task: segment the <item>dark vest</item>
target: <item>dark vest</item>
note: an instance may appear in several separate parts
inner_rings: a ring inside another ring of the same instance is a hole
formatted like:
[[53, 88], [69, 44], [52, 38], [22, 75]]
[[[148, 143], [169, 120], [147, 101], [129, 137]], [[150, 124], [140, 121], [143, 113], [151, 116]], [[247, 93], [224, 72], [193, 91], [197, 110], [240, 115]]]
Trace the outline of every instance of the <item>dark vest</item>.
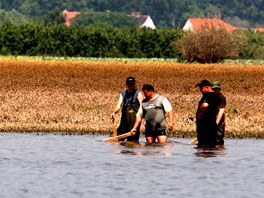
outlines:
[[127, 90], [123, 90], [122, 89], [121, 94], [123, 97], [123, 104], [122, 111], [126, 111], [126, 110], [129, 106], [133, 111], [137, 112], [140, 105], [140, 104], [138, 100], [138, 95], [139, 91], [137, 90], [132, 91], [134, 92], [128, 92]]

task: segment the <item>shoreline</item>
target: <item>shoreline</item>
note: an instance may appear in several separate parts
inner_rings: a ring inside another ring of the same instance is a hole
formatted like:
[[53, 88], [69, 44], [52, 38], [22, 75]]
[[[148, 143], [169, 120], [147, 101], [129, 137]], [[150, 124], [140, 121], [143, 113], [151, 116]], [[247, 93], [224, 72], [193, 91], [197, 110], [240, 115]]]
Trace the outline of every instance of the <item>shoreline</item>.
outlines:
[[[93, 131], [85, 130], [77, 131], [73, 129], [69, 130], [62, 130], [64, 131], [54, 130], [54, 131], [46, 129], [34, 130], [28, 130], [21, 128], [21, 129], [13, 131], [8, 130], [6, 131], [2, 129], [0, 133], [13, 133], [30, 134], [35, 133], [33, 134], [42, 135], [54, 134], [57, 135], [97, 135], [109, 135], [110, 138], [111, 131]], [[263, 132], [256, 132], [258, 133], [252, 132], [247, 132], [235, 133], [226, 131], [225, 138], [223, 139], [264, 139]], [[171, 138], [169, 137], [178, 138], [194, 138], [196, 137], [196, 133], [195, 131], [187, 132], [189, 131], [184, 132], [178, 131], [170, 131], [168, 137]], [[144, 132], [145, 131], [142, 131], [140, 136], [144, 138], [145, 137]]]

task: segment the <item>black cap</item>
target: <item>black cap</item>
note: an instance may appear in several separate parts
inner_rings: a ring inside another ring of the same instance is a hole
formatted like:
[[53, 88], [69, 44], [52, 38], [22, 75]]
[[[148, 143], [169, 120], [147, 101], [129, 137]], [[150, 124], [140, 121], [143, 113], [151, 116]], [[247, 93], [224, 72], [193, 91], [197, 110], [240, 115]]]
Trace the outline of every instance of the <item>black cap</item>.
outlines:
[[200, 82], [195, 85], [201, 87], [204, 86], [212, 86], [210, 82], [207, 80], [205, 79]]
[[126, 84], [135, 84], [136, 81], [134, 77], [131, 76], [126, 79]]

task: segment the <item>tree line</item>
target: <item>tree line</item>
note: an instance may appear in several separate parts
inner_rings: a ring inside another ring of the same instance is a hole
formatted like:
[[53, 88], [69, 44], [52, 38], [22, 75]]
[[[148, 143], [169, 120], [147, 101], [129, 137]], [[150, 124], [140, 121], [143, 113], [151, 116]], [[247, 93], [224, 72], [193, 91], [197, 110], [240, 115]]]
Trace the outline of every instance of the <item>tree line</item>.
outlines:
[[[144, 28], [116, 28], [109, 26], [88, 26], [82, 27], [78, 26], [74, 27], [67, 27], [63, 25], [51, 25], [47, 26], [33, 23], [16, 25], [11, 23], [0, 24], [0, 55], [13, 55], [42, 56], [97, 57], [142, 58], [175, 58], [179, 60], [196, 61], [199, 59], [191, 57], [190, 59], [183, 55], [183, 51], [197, 49], [192, 46], [188, 48], [189, 38], [185, 36], [188, 34], [179, 29], [161, 29], [155, 30]], [[230, 40], [224, 46], [220, 44], [221, 48], [217, 51], [229, 50], [232, 51], [236, 44], [242, 47], [237, 50], [236, 58], [243, 59], [264, 59], [264, 33], [248, 31], [242, 31], [235, 33], [237, 39], [233, 39], [231, 34]], [[227, 55], [219, 57], [215, 62], [225, 58], [232, 58], [234, 55], [226, 53]], [[213, 32], [208, 38], [218, 34], [223, 36], [222, 32]], [[223, 43], [222, 37], [220, 36], [217, 42]], [[191, 35], [194, 39], [196, 43], [201, 39], [195, 39], [195, 35]], [[197, 51], [192, 51], [191, 54], [197, 54]], [[213, 53], [208, 50], [203, 53]], [[214, 45], [219, 47], [218, 43], [214, 43]], [[215, 41], [217, 39], [211, 39]]]
[[[206, 17], [211, 18], [218, 17], [237, 27], [251, 28], [264, 26], [264, 0], [256, 0], [252, 1], [244, 0], [187, 0], [136, 0], [131, 1], [117, 0], [91, 0], [87, 1], [83, 0], [78, 1], [72, 0], [58, 0], [54, 1], [44, 0], [1, 0], [0, 7], [5, 14], [5, 19], [1, 18], [0, 22], [6, 22], [6, 20], [19, 21], [21, 22], [21, 18], [12, 17], [15, 11], [16, 12], [22, 15], [29, 20], [33, 20], [35, 22], [47, 24], [56, 23], [61, 23], [61, 18], [60, 13], [65, 9], [84, 12], [90, 11], [101, 12], [107, 12], [107, 11], [124, 13], [127, 14], [131, 12], [138, 12], [151, 16], [157, 28], [182, 28], [186, 21], [190, 17]], [[7, 19], [9, 15], [11, 19]]]
[[54, 25], [46, 26], [39, 24], [31, 24], [15, 25], [10, 23], [0, 24], [0, 55], [20, 55], [37, 56], [35, 55], [62, 56], [91, 57], [117, 57], [140, 58], [150, 58], [154, 57], [159, 58], [177, 58], [177, 53], [169, 46], [181, 36], [182, 32], [181, 31], [161, 29], [163, 30], [156, 30], [133, 28], [114, 28], [109, 26], [69, 27], [62, 25]]

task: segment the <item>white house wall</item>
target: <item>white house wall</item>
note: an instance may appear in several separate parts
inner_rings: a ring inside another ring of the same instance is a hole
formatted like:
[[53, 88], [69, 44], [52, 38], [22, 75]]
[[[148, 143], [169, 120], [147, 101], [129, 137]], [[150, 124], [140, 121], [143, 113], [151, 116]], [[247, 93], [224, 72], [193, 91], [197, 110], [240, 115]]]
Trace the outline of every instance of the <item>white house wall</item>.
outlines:
[[157, 29], [156, 28], [151, 18], [149, 16], [146, 20], [140, 27], [145, 27], [153, 29]]
[[193, 28], [192, 24], [188, 19], [187, 21], [183, 28], [184, 31], [193, 30]]

